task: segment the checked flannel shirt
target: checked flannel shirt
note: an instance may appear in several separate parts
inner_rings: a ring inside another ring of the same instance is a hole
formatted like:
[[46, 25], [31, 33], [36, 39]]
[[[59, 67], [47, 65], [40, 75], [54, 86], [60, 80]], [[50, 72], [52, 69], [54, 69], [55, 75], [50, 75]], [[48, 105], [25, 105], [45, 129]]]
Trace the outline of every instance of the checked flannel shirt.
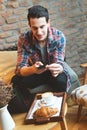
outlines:
[[[64, 63], [65, 54], [66, 40], [66, 39], [63, 33], [60, 31], [52, 27], [51, 27], [49, 28], [48, 29], [48, 33], [47, 42], [46, 47], [47, 45], [47, 56], [48, 64], [54, 63], [58, 63], [62, 65], [64, 69], [64, 71], [67, 76], [67, 92], [71, 86], [70, 76], [65, 65], [64, 66], [65, 61]], [[32, 31], [27, 31], [29, 32], [23, 33], [21, 34], [18, 41], [18, 54], [17, 63], [16, 70], [16, 74], [19, 74], [20, 70], [21, 67], [26, 66], [30, 66], [31, 64], [30, 60], [31, 60], [33, 65], [36, 61], [42, 61], [41, 54], [39, 47], [38, 41], [35, 38], [32, 33]]]

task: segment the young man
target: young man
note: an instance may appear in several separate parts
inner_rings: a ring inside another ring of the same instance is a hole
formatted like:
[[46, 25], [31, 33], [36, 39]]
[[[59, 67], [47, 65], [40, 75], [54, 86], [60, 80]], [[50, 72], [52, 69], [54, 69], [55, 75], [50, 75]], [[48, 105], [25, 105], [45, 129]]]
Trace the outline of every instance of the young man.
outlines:
[[39, 5], [37, 5], [28, 9], [28, 14], [27, 16], [30, 29], [29, 31], [20, 35], [18, 42], [18, 56], [16, 70], [16, 74], [13, 78], [12, 80], [14, 88], [15, 88], [16, 85], [21, 92], [21, 89], [24, 93], [25, 92], [27, 88], [33, 88], [43, 84], [48, 84], [51, 88], [52, 86], [53, 91], [59, 92], [63, 92], [67, 91], [68, 87], [70, 87], [70, 83], [69, 76], [66, 69], [64, 65], [65, 51], [66, 43], [66, 39], [63, 33], [60, 31], [52, 27], [50, 27], [50, 23], [49, 14], [47, 9]]

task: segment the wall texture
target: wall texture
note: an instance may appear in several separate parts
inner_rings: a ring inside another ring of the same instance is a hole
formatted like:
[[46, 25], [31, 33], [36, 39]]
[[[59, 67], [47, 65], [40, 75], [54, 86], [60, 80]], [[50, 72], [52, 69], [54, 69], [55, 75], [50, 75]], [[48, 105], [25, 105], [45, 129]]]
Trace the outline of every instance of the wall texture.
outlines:
[[51, 26], [53, 26], [64, 32], [65, 35], [67, 40], [66, 53], [66, 60], [69, 65], [73, 68], [78, 75], [81, 75], [84, 71], [81, 67], [80, 69], [80, 64], [84, 62], [87, 62], [87, 0], [0, 0], [0, 50], [4, 50], [10, 47], [14, 47], [17, 45], [17, 41], [20, 33], [25, 31], [29, 29], [27, 19], [27, 9], [33, 5], [35, 5], [39, 4], [44, 6], [48, 8], [50, 15], [51, 22]]

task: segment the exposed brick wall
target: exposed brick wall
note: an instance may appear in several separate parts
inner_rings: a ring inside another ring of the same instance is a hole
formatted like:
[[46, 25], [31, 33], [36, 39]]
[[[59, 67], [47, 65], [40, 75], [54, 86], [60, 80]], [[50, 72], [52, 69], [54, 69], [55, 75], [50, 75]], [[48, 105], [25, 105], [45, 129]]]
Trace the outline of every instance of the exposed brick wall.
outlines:
[[66, 54], [66, 60], [69, 65], [75, 70], [78, 75], [81, 75], [84, 71], [81, 67], [80, 69], [80, 64], [87, 61], [87, 0], [0, 0], [0, 50], [2, 50], [14, 46], [12, 47], [16, 46], [17, 42], [20, 32], [23, 32], [29, 29], [26, 14], [27, 16], [27, 10], [30, 6], [38, 4], [42, 5], [48, 8], [50, 14], [51, 24], [53, 26], [54, 26], [64, 32], [65, 35], [67, 39]]

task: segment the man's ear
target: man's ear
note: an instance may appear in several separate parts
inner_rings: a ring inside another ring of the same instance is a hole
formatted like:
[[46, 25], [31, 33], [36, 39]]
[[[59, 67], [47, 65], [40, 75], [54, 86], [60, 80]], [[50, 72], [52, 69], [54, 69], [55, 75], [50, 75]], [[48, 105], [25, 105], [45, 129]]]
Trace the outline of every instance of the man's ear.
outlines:
[[29, 27], [30, 26], [30, 22], [28, 22]]
[[48, 21], [48, 27], [50, 27], [50, 18]]

